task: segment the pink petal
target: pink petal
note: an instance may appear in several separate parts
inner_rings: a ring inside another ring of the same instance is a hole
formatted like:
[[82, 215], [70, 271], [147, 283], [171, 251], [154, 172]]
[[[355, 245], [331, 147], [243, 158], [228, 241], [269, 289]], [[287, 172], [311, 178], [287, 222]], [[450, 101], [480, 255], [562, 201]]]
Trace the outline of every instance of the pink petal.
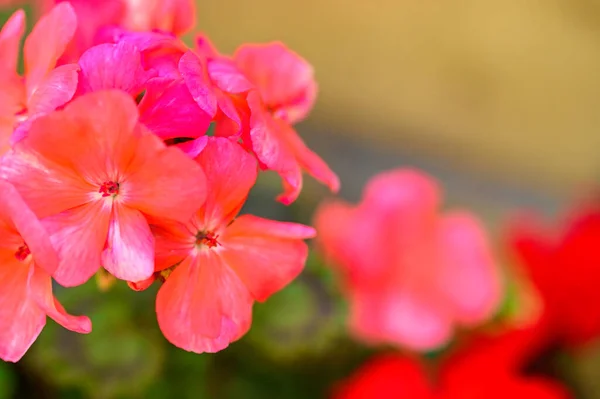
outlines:
[[183, 261], [190, 253], [194, 248], [196, 239], [186, 226], [182, 223], [162, 220], [160, 224], [151, 224], [151, 230], [155, 238], [155, 271], [161, 271], [171, 267]]
[[196, 138], [204, 135], [208, 129], [212, 118], [202, 110], [196, 103], [182, 80], [173, 80], [162, 78], [154, 78], [147, 83], [145, 95], [140, 103], [139, 108], [141, 115], [139, 120], [155, 134], [163, 139], [182, 137]]
[[20, 42], [25, 30], [25, 12], [22, 10], [17, 10], [5, 23], [0, 32], [0, 80], [16, 75], [17, 64], [19, 56]]
[[195, 38], [195, 42], [196, 46], [195, 50], [201, 57], [206, 58], [215, 58], [219, 56], [219, 54], [212, 42], [205, 34], [199, 33]]
[[0, 180], [0, 220], [10, 221], [29, 248], [36, 261], [37, 265], [42, 267], [48, 273], [54, 273], [59, 264], [59, 260], [55, 250], [50, 241], [48, 233], [34, 214], [25, 203], [15, 188], [11, 184]]
[[212, 137], [208, 139], [206, 147], [200, 154], [196, 160], [202, 167], [206, 175], [207, 185], [210, 189], [207, 193], [206, 203], [202, 210], [203, 215], [199, 217], [207, 225], [214, 224], [215, 228], [223, 223], [227, 223], [238, 213], [245, 201], [250, 190], [256, 182], [257, 174], [257, 167], [255, 158], [243, 149], [238, 143], [226, 138]]
[[288, 284], [302, 271], [308, 254], [308, 246], [301, 240], [315, 236], [315, 231], [310, 227], [293, 223], [276, 222], [249, 215], [243, 215], [235, 220], [232, 225], [228, 227], [220, 239], [223, 245], [222, 255], [226, 262], [241, 279], [256, 300], [263, 301]]
[[121, 191], [125, 204], [129, 207], [137, 209], [148, 215], [183, 222], [187, 222], [195, 211], [204, 203], [206, 196], [206, 179], [203, 171], [200, 166], [177, 148], [168, 147], [156, 136], [147, 131], [139, 139], [136, 155], [124, 173], [127, 177], [122, 186]]
[[440, 256], [443, 266], [437, 275], [440, 290], [446, 293], [448, 299], [447, 306], [454, 307], [453, 314], [459, 322], [467, 324], [477, 324], [492, 316], [502, 298], [502, 293], [500, 277], [484, 229], [474, 217], [467, 213], [452, 213], [441, 219], [439, 228]]
[[106, 89], [119, 89], [128, 93], [133, 96], [140, 94], [143, 90], [146, 82], [156, 74], [150, 71], [145, 71], [141, 64], [141, 53], [137, 48], [125, 41], [122, 41], [116, 44], [101, 44], [88, 49], [81, 57], [79, 61], [81, 68], [79, 87], [78, 91], [82, 93]]
[[228, 93], [237, 94], [245, 92], [255, 88], [254, 86], [243, 74], [236, 66], [233, 62], [225, 58], [220, 59], [215, 59], [208, 61], [208, 73], [213, 83], [222, 90]]
[[308, 148], [293, 128], [286, 122], [273, 118], [277, 123], [277, 128], [281, 136], [287, 141], [287, 145], [292, 148], [299, 166], [318, 181], [326, 185], [332, 192], [337, 193], [340, 187], [340, 182], [338, 177], [329, 167], [322, 158]]
[[292, 203], [298, 196], [302, 187], [302, 175], [300, 167], [295, 157], [293, 150], [287, 146], [285, 141], [278, 134], [278, 126], [274, 119], [266, 113], [264, 107], [259, 98], [257, 92], [250, 92], [247, 97], [248, 105], [251, 111], [250, 126], [250, 135], [252, 143], [252, 148], [260, 163], [270, 170], [274, 170], [281, 176], [285, 183], [286, 191], [278, 199], [285, 204]]
[[63, 105], [70, 100], [73, 96], [77, 87], [79, 66], [76, 64], [66, 64], [58, 67], [50, 71], [30, 96], [28, 100], [28, 111], [30, 116], [48, 113]]
[[195, 259], [188, 258], [174, 270], [160, 290], [157, 296], [156, 311], [159, 325], [166, 338], [175, 345], [186, 350], [198, 353], [219, 351], [227, 347], [229, 343], [239, 338], [249, 329], [251, 322], [252, 298], [240, 280], [214, 252], [201, 251]]
[[447, 313], [420, 297], [420, 293], [403, 287], [397, 287], [390, 289], [381, 289], [374, 291], [354, 290], [351, 295], [351, 317], [349, 322], [352, 330], [357, 336], [371, 343], [391, 342], [417, 351], [430, 350], [440, 347], [450, 339], [452, 330], [452, 321]]
[[46, 316], [33, 299], [28, 296], [28, 290], [27, 286], [29, 277], [33, 272], [33, 266], [28, 267], [17, 261], [13, 253], [5, 250], [0, 250], [0, 358], [5, 361], [16, 362], [21, 358], [37, 338], [46, 323]]
[[92, 328], [90, 319], [85, 316], [73, 316], [67, 313], [60, 303], [54, 297], [52, 293], [52, 284], [50, 275], [36, 267], [29, 281], [29, 290], [31, 295], [36, 301], [39, 307], [49, 316], [58, 323], [69, 330], [81, 333], [90, 333]]
[[189, 157], [193, 159], [197, 157], [205, 148], [208, 141], [209, 136], [201, 136], [199, 138], [184, 142], [174, 145], [183, 152]]
[[[234, 54], [234, 60], [242, 72], [256, 85], [265, 104], [273, 108], [293, 103], [297, 108], [297, 99], [302, 96], [306, 101], [301, 104], [302, 111], [297, 113], [305, 116], [314, 104], [314, 95], [305, 95], [306, 90], [315, 92], [314, 73], [312, 67], [305, 60], [281, 43], [274, 42], [266, 44], [249, 44], [241, 46]], [[294, 118], [293, 123], [299, 118]]]
[[50, 233], [52, 242], [59, 254], [60, 262], [59, 267], [53, 276], [59, 284], [67, 287], [80, 285], [84, 283], [97, 272], [101, 265], [101, 254], [107, 239], [110, 214], [110, 208], [105, 201], [96, 201], [44, 219], [44, 224]]
[[191, 51], [187, 51], [181, 58], [179, 64], [179, 70], [191, 95], [201, 109], [205, 112], [212, 118], [217, 114], [217, 98], [214, 91], [215, 90], [208, 74], [208, 70], [207, 61], [201, 59]]
[[25, 72], [28, 97], [31, 96], [43, 80], [49, 71], [55, 67], [57, 61], [62, 54], [73, 37], [77, 26], [77, 18], [73, 7], [67, 2], [62, 2], [54, 7], [50, 12], [42, 17], [35, 26], [25, 42], [24, 50]]
[[107, 246], [102, 255], [102, 264], [106, 270], [119, 279], [129, 281], [141, 281], [150, 278], [154, 271], [154, 239], [147, 222], [143, 215], [138, 211], [127, 207], [115, 202], [108, 233]]

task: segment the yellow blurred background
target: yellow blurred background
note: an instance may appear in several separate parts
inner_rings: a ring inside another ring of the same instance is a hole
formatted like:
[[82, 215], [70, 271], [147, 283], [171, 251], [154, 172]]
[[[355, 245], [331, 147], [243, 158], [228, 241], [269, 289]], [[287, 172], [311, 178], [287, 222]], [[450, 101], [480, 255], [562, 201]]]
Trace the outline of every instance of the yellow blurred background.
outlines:
[[516, 181], [531, 188], [560, 195], [599, 180], [600, 164], [600, 2], [596, 0], [435, 0], [413, 1], [389, 0], [361, 1], [324, 0], [283, 1], [279, 0], [221, 0], [198, 2], [199, 28], [209, 34], [223, 52], [232, 52], [240, 43], [282, 40], [314, 64], [321, 91], [317, 106], [308, 123], [329, 128], [343, 135], [352, 135], [366, 144], [432, 157], [454, 168], [469, 170], [501, 180]]

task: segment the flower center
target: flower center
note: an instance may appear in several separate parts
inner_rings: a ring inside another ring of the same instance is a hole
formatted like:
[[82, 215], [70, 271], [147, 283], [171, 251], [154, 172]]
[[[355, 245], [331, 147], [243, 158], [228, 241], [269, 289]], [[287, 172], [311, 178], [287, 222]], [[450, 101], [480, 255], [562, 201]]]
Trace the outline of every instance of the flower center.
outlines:
[[27, 244], [23, 244], [23, 245], [19, 247], [15, 253], [15, 258], [18, 260], [22, 262], [26, 260], [27, 258], [31, 253], [29, 248]]
[[115, 196], [119, 193], [119, 184], [113, 181], [108, 181], [101, 184], [99, 191], [102, 195], [102, 197]]
[[201, 246], [205, 246], [209, 248], [213, 248], [218, 246], [221, 245], [217, 240], [219, 235], [215, 235], [213, 232], [209, 232], [201, 231], [196, 234], [196, 245]]

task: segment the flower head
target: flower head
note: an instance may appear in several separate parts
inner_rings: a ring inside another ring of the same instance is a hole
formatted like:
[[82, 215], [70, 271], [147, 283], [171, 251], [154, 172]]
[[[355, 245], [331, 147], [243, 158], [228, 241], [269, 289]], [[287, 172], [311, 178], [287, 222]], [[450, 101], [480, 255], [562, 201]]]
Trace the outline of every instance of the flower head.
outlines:
[[289, 283], [302, 269], [309, 250], [303, 240], [314, 235], [313, 228], [297, 224], [272, 221], [249, 215], [236, 217], [256, 179], [257, 171], [256, 160], [237, 143], [226, 138], [209, 138], [207, 145], [196, 160], [205, 170], [210, 189], [204, 206], [186, 223], [164, 223], [152, 227], [156, 237], [156, 263], [158, 274], [167, 279], [158, 294], [156, 308], [159, 325], [167, 339], [177, 346], [193, 352], [217, 352], [242, 336], [250, 328], [252, 303], [256, 300], [263, 301]]
[[498, 304], [501, 294], [499, 276], [483, 228], [469, 212], [459, 211], [441, 214], [438, 209], [440, 199], [436, 182], [425, 174], [411, 170], [400, 169], [383, 173], [372, 179], [365, 188], [361, 204], [354, 206], [338, 201], [326, 203], [316, 212], [315, 221], [321, 246], [326, 255], [336, 266], [343, 279], [345, 290], [351, 305], [350, 327], [356, 335], [372, 343], [388, 342], [423, 350], [441, 346], [451, 338], [453, 328], [458, 325], [474, 325], [488, 319]]
[[136, 281], [150, 277], [154, 270], [154, 239], [148, 226], [147, 217], [185, 221], [203, 204], [206, 190], [204, 174], [200, 166], [176, 148], [170, 148], [138, 122], [138, 112], [135, 102], [124, 91], [96, 91], [80, 97], [61, 110], [35, 120], [26, 138], [18, 142], [2, 161], [0, 172], [2, 176], [13, 183], [36, 214], [43, 218], [61, 257], [60, 264], [54, 276], [61, 284], [69, 286], [81, 284], [91, 277], [102, 265], [117, 278]]

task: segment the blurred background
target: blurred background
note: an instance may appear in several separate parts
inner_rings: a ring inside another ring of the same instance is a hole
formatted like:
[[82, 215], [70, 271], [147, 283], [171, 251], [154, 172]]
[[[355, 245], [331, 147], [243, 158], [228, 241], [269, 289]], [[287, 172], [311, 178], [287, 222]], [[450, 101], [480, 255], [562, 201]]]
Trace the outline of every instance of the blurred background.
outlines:
[[[341, 197], [358, 201], [364, 183], [377, 172], [400, 166], [419, 167], [441, 180], [448, 197], [447, 206], [468, 207], [480, 215], [493, 233], [498, 234], [507, 218], [515, 211], [529, 209], [553, 217], [574, 197], [584, 195], [598, 182], [600, 167], [600, 3], [596, 0], [457, 0], [412, 2], [392, 0], [368, 2], [332, 0], [279, 1], [273, 0], [198, 0], [198, 30], [207, 33], [222, 52], [231, 53], [241, 43], [280, 40], [313, 63], [320, 91], [315, 111], [297, 128], [308, 144], [327, 161], [342, 180]], [[346, 376], [372, 352], [346, 337], [344, 326], [345, 306], [338, 294], [338, 285], [313, 254], [303, 275], [288, 288], [255, 308], [255, 321], [249, 335], [216, 355], [192, 355], [170, 345], [158, 331], [153, 307], [156, 288], [138, 294], [119, 283], [99, 295], [96, 280], [76, 289], [57, 290], [57, 296], [72, 313], [87, 313], [92, 319], [95, 329], [88, 337], [69, 333], [51, 321], [29, 353], [16, 365], [0, 364], [0, 398], [305, 398], [324, 398], [333, 381]], [[280, 189], [278, 178], [266, 174], [252, 193], [245, 211], [262, 216], [309, 223], [315, 207], [329, 193], [309, 178], [299, 201], [287, 208], [272, 201]], [[581, 389], [586, 398], [600, 398], [600, 392], [590, 382], [600, 374], [600, 364], [593, 350], [578, 364]]]

